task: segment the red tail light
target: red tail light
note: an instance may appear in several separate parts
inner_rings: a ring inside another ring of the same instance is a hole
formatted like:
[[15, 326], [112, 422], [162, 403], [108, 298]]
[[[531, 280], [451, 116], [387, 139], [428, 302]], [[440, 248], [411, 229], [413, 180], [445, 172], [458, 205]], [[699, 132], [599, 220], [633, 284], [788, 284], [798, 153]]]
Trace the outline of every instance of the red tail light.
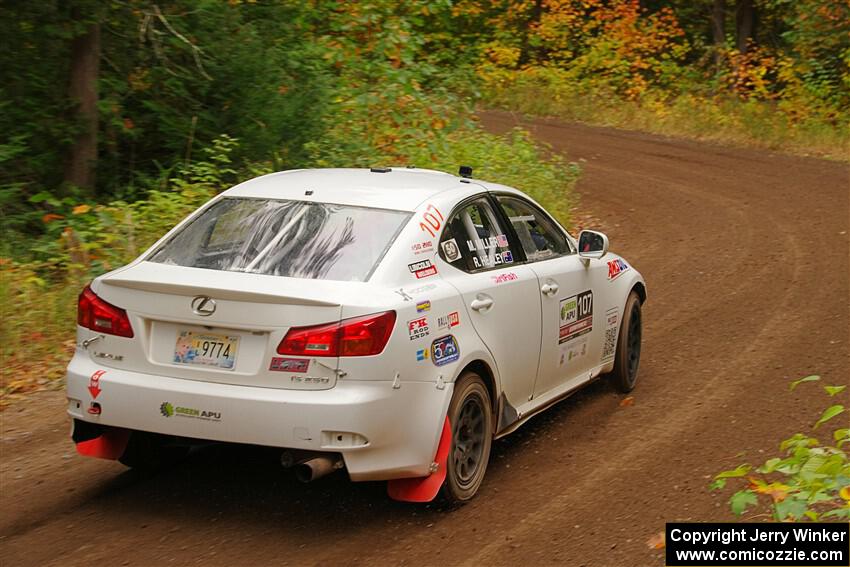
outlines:
[[78, 303], [78, 317], [77, 321], [79, 325], [97, 332], [131, 338], [134, 334], [126, 311], [110, 304], [100, 298], [91, 290], [90, 286], [86, 286], [79, 296]]
[[393, 310], [381, 313], [348, 319], [339, 322], [307, 327], [295, 327], [290, 329], [277, 348], [277, 353], [284, 355], [333, 357], [340, 356], [366, 356], [380, 354], [384, 349], [391, 335], [396, 319], [396, 314]]

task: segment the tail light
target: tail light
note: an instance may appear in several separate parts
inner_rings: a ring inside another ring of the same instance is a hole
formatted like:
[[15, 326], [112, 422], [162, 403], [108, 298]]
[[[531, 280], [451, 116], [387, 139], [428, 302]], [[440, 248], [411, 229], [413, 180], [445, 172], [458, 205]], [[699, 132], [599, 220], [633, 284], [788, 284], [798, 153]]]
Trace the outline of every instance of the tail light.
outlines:
[[348, 319], [339, 322], [307, 327], [295, 327], [290, 329], [277, 348], [277, 353], [284, 355], [333, 357], [342, 356], [366, 356], [380, 354], [384, 349], [391, 335], [396, 319], [395, 310], [381, 313]]
[[97, 332], [131, 338], [134, 334], [129, 319], [125, 310], [112, 305], [103, 300], [92, 291], [90, 286], [86, 286], [79, 296], [78, 303], [78, 316], [77, 321], [79, 325]]

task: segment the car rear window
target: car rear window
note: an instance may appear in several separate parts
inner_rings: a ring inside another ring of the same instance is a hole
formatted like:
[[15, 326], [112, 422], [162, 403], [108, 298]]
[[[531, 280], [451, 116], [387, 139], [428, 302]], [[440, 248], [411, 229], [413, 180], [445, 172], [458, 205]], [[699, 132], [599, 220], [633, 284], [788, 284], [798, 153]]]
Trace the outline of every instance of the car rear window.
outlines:
[[299, 278], [350, 281], [366, 281], [411, 215], [407, 212], [311, 202], [242, 198], [225, 198], [210, 206], [157, 249], [147, 260], [154, 262], [191, 267], [230, 271], [237, 271]]

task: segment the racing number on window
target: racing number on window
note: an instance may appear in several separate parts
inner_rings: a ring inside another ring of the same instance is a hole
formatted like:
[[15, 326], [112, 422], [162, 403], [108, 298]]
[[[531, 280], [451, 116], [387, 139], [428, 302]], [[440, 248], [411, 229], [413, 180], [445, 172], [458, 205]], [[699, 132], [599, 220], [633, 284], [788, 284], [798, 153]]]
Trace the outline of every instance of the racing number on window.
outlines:
[[423, 216], [424, 221], [419, 224], [421, 230], [429, 233], [431, 237], [434, 237], [441, 227], [444, 217], [437, 208], [430, 204], [429, 204]]

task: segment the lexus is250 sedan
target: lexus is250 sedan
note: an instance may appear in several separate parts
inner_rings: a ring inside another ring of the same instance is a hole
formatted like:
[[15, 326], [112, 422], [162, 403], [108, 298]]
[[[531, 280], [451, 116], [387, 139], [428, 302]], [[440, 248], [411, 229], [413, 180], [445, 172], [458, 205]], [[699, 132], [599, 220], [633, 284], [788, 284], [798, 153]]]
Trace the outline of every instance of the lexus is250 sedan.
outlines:
[[67, 369], [68, 411], [73, 419], [73, 439], [80, 454], [117, 460], [131, 467], [161, 467], [202, 442], [229, 442], [281, 448], [281, 460], [306, 481], [344, 467], [352, 481], [388, 480], [389, 495], [402, 501], [430, 501], [441, 491], [449, 501], [468, 501], [482, 484], [493, 439], [509, 434], [535, 415], [597, 376], [607, 374], [623, 392], [635, 387], [641, 350], [641, 307], [647, 296], [642, 276], [624, 259], [608, 251], [608, 239], [601, 233], [583, 230], [576, 241], [540, 205], [516, 189], [471, 178], [470, 168], [461, 168], [462, 176], [414, 168], [290, 170], [255, 178], [223, 192], [180, 223], [132, 263], [95, 279], [79, 296], [76, 352]]

